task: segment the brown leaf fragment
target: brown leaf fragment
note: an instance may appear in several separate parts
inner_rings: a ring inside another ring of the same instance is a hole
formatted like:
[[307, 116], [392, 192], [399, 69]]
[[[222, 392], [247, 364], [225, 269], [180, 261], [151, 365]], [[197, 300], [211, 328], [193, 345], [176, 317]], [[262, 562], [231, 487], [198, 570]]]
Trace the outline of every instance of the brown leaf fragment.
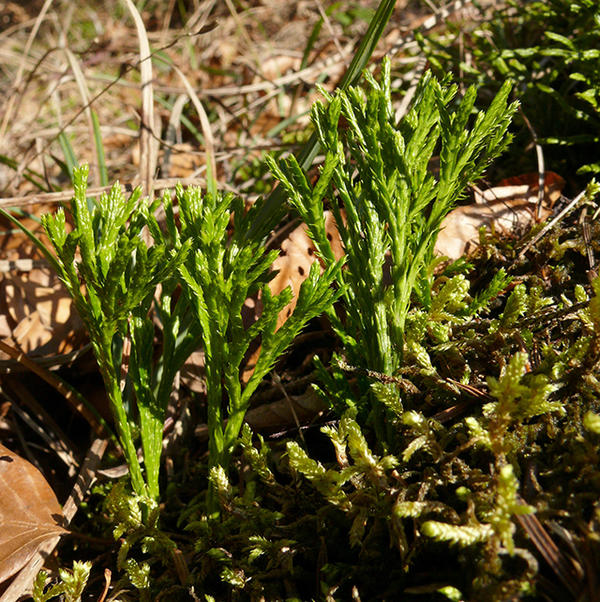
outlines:
[[[535, 203], [537, 200], [539, 189], [539, 172], [532, 172], [504, 179], [499, 182], [498, 186], [490, 189], [492, 191], [502, 187], [506, 189], [513, 187], [525, 186], [527, 190], [526, 194], [529, 201]], [[544, 174], [544, 191], [545, 201], [548, 206], [552, 207], [560, 197], [566, 182], [559, 174], [547, 170]]]
[[[499, 186], [482, 191], [475, 191], [475, 203], [458, 207], [449, 213], [444, 220], [435, 247], [435, 253], [456, 260], [479, 243], [479, 229], [484, 226], [493, 228], [496, 233], [510, 235], [529, 228], [536, 220], [535, 213], [539, 187], [537, 172], [503, 180]], [[545, 202], [541, 209], [540, 218], [543, 220], [550, 216], [552, 206], [560, 196], [565, 183], [561, 177], [553, 172], [545, 172]]]
[[[516, 199], [490, 202], [485, 204], [472, 204], [458, 207], [450, 212], [443, 221], [442, 226], [435, 245], [435, 253], [456, 260], [479, 243], [479, 229], [484, 226], [493, 228], [496, 233], [507, 235], [528, 228], [535, 220], [535, 204], [531, 203], [525, 199]], [[542, 219], [548, 217], [551, 213], [550, 209], [543, 207], [542, 212]]]
[[[287, 287], [291, 287], [293, 295], [292, 300], [280, 313], [277, 324], [277, 329], [284, 323], [294, 310], [301, 285], [308, 276], [312, 263], [318, 260], [315, 247], [307, 232], [307, 224], [302, 224], [291, 232], [281, 244], [281, 253], [273, 264], [272, 269], [278, 271], [275, 277], [270, 281], [269, 286], [272, 294], [277, 295]], [[327, 210], [324, 214], [326, 232], [336, 259], [340, 259], [344, 254], [343, 246], [336, 226], [334, 214]]]
[[[298, 422], [302, 425], [306, 425], [312, 422], [327, 410], [327, 405], [313, 390], [308, 390], [300, 395], [289, 396], [289, 399], [282, 399], [250, 409], [245, 415], [244, 420], [252, 430], [262, 434], [271, 434], [278, 431], [296, 427]], [[209, 437], [208, 424], [198, 424], [193, 433], [202, 441], [207, 441]]]
[[20, 570], [34, 555], [40, 546], [50, 538], [67, 533], [61, 525], [64, 519], [61, 507], [53, 491], [41, 473], [31, 464], [0, 443], [0, 583], [5, 581]]
[[71, 298], [57, 276], [46, 269], [33, 269], [27, 272], [13, 272], [0, 274], [0, 335], [8, 344], [15, 345], [25, 353], [37, 356], [53, 356], [70, 352], [81, 347], [85, 339], [85, 333], [83, 324], [74, 308]]

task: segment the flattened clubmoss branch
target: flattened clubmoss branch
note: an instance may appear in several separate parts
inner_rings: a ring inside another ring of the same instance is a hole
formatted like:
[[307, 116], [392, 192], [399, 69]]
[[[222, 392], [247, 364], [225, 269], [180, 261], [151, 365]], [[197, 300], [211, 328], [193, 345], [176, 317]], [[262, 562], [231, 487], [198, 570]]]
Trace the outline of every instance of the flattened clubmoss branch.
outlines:
[[[196, 188], [185, 191], [178, 189], [182, 240], [194, 240], [195, 251], [179, 269], [187, 295], [200, 325], [206, 361], [210, 465], [227, 467], [233, 447], [237, 440], [251, 396], [262, 379], [308, 321], [329, 309], [343, 291], [330, 285], [339, 278], [341, 262], [332, 262], [322, 275], [317, 263], [313, 265], [308, 278], [302, 285], [294, 312], [280, 328], [276, 330], [277, 315], [292, 297], [289, 288], [274, 298], [266, 284], [270, 277], [269, 270], [277, 252], [266, 253], [260, 241], [248, 239], [247, 232], [261, 204], [257, 204], [246, 214], [241, 199], [228, 195], [202, 195]], [[260, 336], [261, 350], [251, 377], [243, 389], [240, 380], [240, 366], [251, 342]], [[245, 328], [242, 318], [242, 307], [246, 299], [260, 292], [263, 307], [262, 313], [250, 327]], [[222, 402], [224, 390], [228, 401], [227, 411], [223, 413]], [[228, 226], [233, 212], [233, 234], [229, 237]]]
[[489, 522], [470, 525], [454, 525], [442, 522], [430, 520], [423, 523], [420, 528], [423, 534], [436, 540], [462, 546], [468, 546], [490, 540], [495, 536], [510, 555], [514, 554], [515, 546], [513, 538], [516, 528], [513, 517], [534, 512], [534, 508], [522, 502], [518, 495], [518, 482], [514, 474], [512, 465], [506, 464], [500, 468], [496, 480], [496, 495], [494, 507], [488, 514]]
[[88, 580], [92, 566], [91, 562], [86, 562], [74, 561], [72, 571], [65, 569], [59, 569], [60, 582], [48, 587], [47, 584], [48, 574], [43, 570], [39, 571], [34, 581], [31, 594], [34, 602], [46, 602], [51, 599], [60, 597], [67, 602], [76, 602], [80, 601]]
[[[435, 240], [443, 219], [463, 193], [466, 185], [480, 176], [491, 160], [503, 151], [510, 139], [507, 128], [517, 105], [507, 103], [511, 85], [504, 85], [486, 112], [476, 113], [473, 125], [469, 127], [476, 95], [476, 88], [469, 88], [455, 111], [449, 108], [458, 88], [437, 81], [429, 72], [423, 77], [411, 110], [399, 125], [395, 125], [391, 94], [389, 60], [384, 60], [380, 84], [367, 72], [368, 91], [353, 87], [326, 97], [329, 104], [316, 103], [312, 111], [312, 120], [326, 155], [319, 179], [313, 188], [294, 156], [280, 163], [270, 160], [271, 168], [287, 191], [290, 201], [308, 226], [309, 232], [326, 266], [333, 262], [333, 252], [325, 234], [323, 211], [324, 198], [330, 198], [338, 227], [347, 255], [347, 269], [340, 273], [340, 282], [346, 285], [344, 299], [349, 318], [345, 334], [354, 337], [350, 357], [353, 361], [361, 357], [368, 368], [391, 375], [401, 366], [405, 322], [414, 289], [420, 285], [418, 278], [431, 261]], [[427, 167], [435, 150], [440, 155], [440, 174], [437, 180]], [[391, 258], [390, 283], [386, 282], [384, 263], [388, 254]], [[340, 128], [341, 116], [347, 125]], [[346, 210], [344, 220], [340, 208]]]
[[553, 412], [564, 414], [565, 411], [561, 402], [548, 400], [549, 396], [557, 387], [548, 381], [546, 375], [526, 373], [529, 359], [526, 353], [517, 352], [503, 369], [499, 378], [488, 377], [489, 393], [498, 400], [485, 405], [483, 409], [485, 421], [481, 422], [476, 417], [466, 417], [465, 422], [471, 434], [479, 444], [490, 449], [494, 455], [497, 465], [504, 465], [507, 456], [511, 457], [519, 447], [519, 433], [512, 433], [516, 424], [517, 428], [532, 417]]
[[[433, 259], [433, 247], [443, 219], [463, 194], [468, 183], [478, 178], [493, 159], [505, 149], [512, 137], [506, 131], [518, 103], [508, 103], [510, 84], [504, 84], [487, 111], [473, 112], [477, 89], [469, 88], [455, 109], [450, 108], [458, 88], [426, 73], [421, 80], [411, 109], [399, 124], [395, 123], [391, 93], [390, 62], [383, 60], [380, 84], [366, 71], [367, 88], [351, 87], [331, 95], [323, 91], [328, 104], [316, 102], [312, 110], [312, 120], [325, 156], [318, 180], [313, 187], [294, 156], [279, 162], [269, 158], [270, 168], [286, 190], [289, 200], [305, 223], [319, 255], [326, 266], [334, 261], [333, 251], [325, 233], [324, 201], [329, 198], [346, 254], [346, 269], [339, 273], [339, 284], [344, 287], [343, 300], [347, 316], [345, 325], [331, 316], [350, 363], [388, 375], [394, 375], [403, 364], [406, 322], [412, 298], [431, 299], [426, 273]], [[385, 440], [383, 414], [377, 403], [373, 408], [378, 439]], [[440, 171], [437, 179], [428, 167], [435, 152], [439, 153]]]
[[[151, 358], [147, 357], [140, 363], [140, 346], [152, 350], [153, 329], [148, 315], [157, 286], [170, 281], [189, 250], [189, 243], [174, 249], [163, 236], [153, 216], [158, 204], [141, 199], [139, 189], [125, 200], [118, 183], [90, 209], [86, 197], [88, 166], [74, 169], [74, 196], [70, 205], [74, 224], [70, 233], [66, 227], [65, 212], [61, 209], [54, 215], [44, 215], [42, 222], [56, 253], [55, 268], [70, 294], [85, 325], [106, 387], [120, 442], [128, 464], [133, 488], [138, 495], [158, 498], [158, 471], [162, 440], [161, 435], [166, 404], [164, 400], [156, 405], [150, 376]], [[124, 341], [130, 337], [132, 342], [132, 363], [146, 473], [145, 481], [138, 460], [129, 420], [132, 401], [129, 389], [121, 387], [121, 368]], [[146, 226], [154, 238], [152, 246], [147, 247], [141, 235]]]

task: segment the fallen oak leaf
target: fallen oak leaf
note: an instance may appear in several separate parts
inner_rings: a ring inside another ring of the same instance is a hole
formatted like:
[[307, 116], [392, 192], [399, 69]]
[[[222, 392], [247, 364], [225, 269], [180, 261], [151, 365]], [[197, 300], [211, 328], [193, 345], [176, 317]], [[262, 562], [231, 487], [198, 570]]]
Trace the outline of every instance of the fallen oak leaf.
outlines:
[[[31, 355], [49, 357], [67, 353], [82, 347], [85, 339], [84, 328], [70, 297], [58, 277], [47, 268], [43, 270], [38, 269], [28, 272], [16, 272], [0, 274], [0, 314], [3, 318], [2, 336], [10, 343], [11, 338], [26, 353]], [[40, 280], [47, 281], [40, 285]]]
[[[496, 233], [508, 235], [519, 230], [523, 230], [535, 222], [535, 205], [523, 198], [500, 200], [483, 204], [475, 203], [458, 207], [450, 212], [443, 221], [434, 249], [436, 254], [447, 257], [452, 260], [456, 260], [469, 251], [479, 243], [479, 231], [481, 227], [493, 228]], [[544, 220], [552, 213], [548, 207], [542, 207], [541, 215]]]
[[67, 533], [62, 525], [64, 518], [61, 507], [52, 489], [38, 469], [0, 443], [0, 583], [5, 581], [20, 570], [36, 553], [38, 549], [49, 539]]
[[[483, 191], [475, 190], [475, 203], [457, 207], [444, 218], [435, 246], [435, 253], [456, 260], [479, 243], [479, 229], [484, 226], [492, 228], [498, 233], [507, 235], [527, 228], [537, 221], [535, 216], [539, 187], [539, 175], [535, 172], [502, 180], [498, 186]], [[560, 197], [565, 183], [564, 178], [553, 172], [545, 172], [544, 204], [541, 208], [540, 219], [544, 220], [552, 214], [551, 208]]]
[[[509, 177], [500, 181], [496, 186], [482, 193], [485, 195], [491, 192], [495, 193], [497, 199], [498, 189], [502, 188], [507, 189], [511, 187], [524, 187], [526, 191], [519, 196], [526, 196], [530, 202], [535, 203], [538, 201], [539, 184], [540, 174], [537, 172], [531, 172], [517, 176]], [[564, 179], [557, 173], [550, 171], [546, 171], [543, 178], [544, 182], [544, 193], [545, 203], [551, 208], [561, 196], [562, 192], [566, 183]]]

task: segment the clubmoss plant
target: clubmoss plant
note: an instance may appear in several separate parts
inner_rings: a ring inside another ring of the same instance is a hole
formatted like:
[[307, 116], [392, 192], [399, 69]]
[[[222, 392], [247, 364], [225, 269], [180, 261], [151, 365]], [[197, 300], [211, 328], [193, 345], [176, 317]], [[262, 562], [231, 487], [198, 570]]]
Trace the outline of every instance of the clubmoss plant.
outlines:
[[92, 562], [86, 562], [74, 561], [72, 571], [65, 569], [59, 569], [59, 582], [49, 587], [45, 586], [49, 575], [43, 570], [38, 573], [34, 581], [32, 591], [32, 597], [35, 602], [43, 602], [59, 597], [66, 602], [79, 602], [87, 583], [92, 566]]
[[[162, 430], [166, 401], [156, 404], [151, 391], [149, 378], [141, 378], [140, 345], [151, 348], [153, 328], [143, 326], [144, 321], [150, 324], [148, 316], [158, 285], [172, 278], [189, 249], [189, 244], [174, 249], [163, 236], [153, 214], [159, 205], [140, 198], [141, 194], [138, 189], [126, 200], [118, 183], [96, 203], [87, 204], [86, 191], [88, 168], [84, 166], [74, 170], [74, 196], [71, 202], [72, 229], [67, 228], [65, 214], [62, 208], [54, 215], [43, 216], [42, 222], [56, 253], [55, 263], [59, 276], [67, 288], [86, 327], [106, 388], [119, 438], [130, 472], [132, 485], [136, 493], [154, 499], [158, 497], [158, 471], [162, 442]], [[145, 479], [142, 473], [129, 420], [132, 413], [132, 398], [123, 373], [125, 343], [130, 339], [133, 347], [133, 363], [139, 415], [139, 421], [146, 471]], [[154, 240], [150, 247], [144, 240], [145, 229], [150, 230]]]
[[[503, 151], [511, 139], [506, 129], [518, 104], [507, 102], [511, 85], [504, 85], [486, 112], [473, 113], [476, 89], [469, 88], [455, 110], [450, 107], [458, 88], [436, 80], [429, 72], [422, 78], [412, 108], [399, 124], [395, 123], [390, 88], [390, 62], [384, 59], [380, 83], [366, 72], [368, 90], [356, 87], [330, 95], [324, 92], [328, 105], [317, 102], [312, 109], [312, 119], [325, 155], [318, 181], [312, 187], [294, 157], [278, 163], [270, 159], [271, 169], [284, 186], [290, 201], [308, 227], [308, 231], [325, 266], [334, 265], [334, 255], [325, 231], [324, 204], [329, 200], [347, 256], [346, 269], [339, 273], [346, 319], [344, 324], [331, 315], [344, 346], [344, 351], [351, 364], [390, 376], [396, 374], [403, 363], [406, 321], [413, 295], [426, 300], [431, 298], [426, 275], [433, 258], [433, 247], [443, 219], [463, 194], [468, 183], [478, 178], [493, 158]], [[440, 170], [437, 178], [428, 166], [435, 152], [439, 154]], [[382, 440], [383, 416], [376, 406], [376, 424]]]
[[[331, 286], [339, 277], [342, 262], [332, 262], [322, 275], [317, 263], [313, 264], [308, 278], [302, 285], [294, 312], [280, 328], [276, 329], [277, 315], [291, 300], [290, 288], [273, 297], [266, 283], [270, 277], [269, 269], [278, 252], [266, 252], [261, 240], [251, 240], [246, 234], [260, 206], [255, 205], [248, 213], [244, 212], [242, 200], [231, 195], [202, 195], [198, 189], [177, 190], [180, 209], [182, 242], [193, 241], [194, 251], [179, 269], [184, 285], [183, 289], [189, 300], [201, 329], [201, 339], [205, 353], [208, 407], [210, 466], [227, 468], [233, 447], [237, 440], [252, 395], [259, 383], [307, 322], [330, 308], [342, 291]], [[243, 388], [240, 378], [241, 364], [250, 345], [259, 336], [262, 347], [251, 376]], [[262, 311], [252, 325], [245, 328], [242, 317], [242, 307], [246, 299], [260, 292]], [[233, 234], [228, 236], [228, 224], [233, 217]], [[227, 411], [222, 410], [223, 392], [227, 398]]]
[[[43, 217], [42, 221], [57, 257], [31, 235], [57, 270], [85, 324], [108, 393], [120, 443], [128, 465], [135, 495], [148, 498], [148, 514], [159, 496], [159, 474], [164, 418], [176, 373], [194, 350], [203, 345], [206, 361], [210, 464], [226, 468], [255, 388], [309, 320], [329, 309], [342, 291], [331, 286], [339, 277], [342, 262], [333, 263], [321, 274], [318, 265], [314, 265], [299, 294], [293, 315], [277, 330], [277, 315], [292, 297], [289, 288], [274, 298], [266, 284], [270, 278], [270, 267], [278, 252], [265, 252], [262, 240], [251, 240], [247, 235], [260, 203], [246, 214], [242, 200], [231, 195], [202, 195], [199, 189], [176, 190], [180, 221], [176, 222], [170, 194], [152, 202], [141, 198], [138, 189], [126, 200], [118, 183], [95, 204], [86, 198], [87, 166], [73, 170], [75, 192], [71, 205], [73, 228], [68, 228], [64, 210]], [[259, 337], [262, 348], [248, 382], [242, 387], [240, 369], [249, 347]], [[242, 308], [246, 299], [260, 293], [263, 309], [250, 326], [243, 323]], [[144, 472], [138, 459], [131, 421], [137, 418], [143, 453]], [[166, 218], [162, 228], [154, 213], [162, 206]], [[155, 338], [160, 342], [160, 355], [155, 359]], [[222, 410], [223, 393], [227, 393], [227, 411]], [[158, 317], [158, 331], [151, 317], [151, 311]]]

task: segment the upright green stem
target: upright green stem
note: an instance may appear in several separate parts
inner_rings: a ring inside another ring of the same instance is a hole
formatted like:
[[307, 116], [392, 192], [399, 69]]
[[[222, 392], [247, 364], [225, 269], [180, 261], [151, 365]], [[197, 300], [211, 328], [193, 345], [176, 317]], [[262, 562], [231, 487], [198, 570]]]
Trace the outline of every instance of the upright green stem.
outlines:
[[118, 371], [113, 364], [111, 349], [111, 337], [104, 335], [102, 342], [102, 351], [98, 355], [99, 368], [107, 390], [107, 394], [116, 420], [116, 426], [120, 443], [129, 468], [132, 485], [136, 493], [141, 496], [149, 495], [147, 489], [137, 457], [137, 454], [123, 402], [118, 375]]

